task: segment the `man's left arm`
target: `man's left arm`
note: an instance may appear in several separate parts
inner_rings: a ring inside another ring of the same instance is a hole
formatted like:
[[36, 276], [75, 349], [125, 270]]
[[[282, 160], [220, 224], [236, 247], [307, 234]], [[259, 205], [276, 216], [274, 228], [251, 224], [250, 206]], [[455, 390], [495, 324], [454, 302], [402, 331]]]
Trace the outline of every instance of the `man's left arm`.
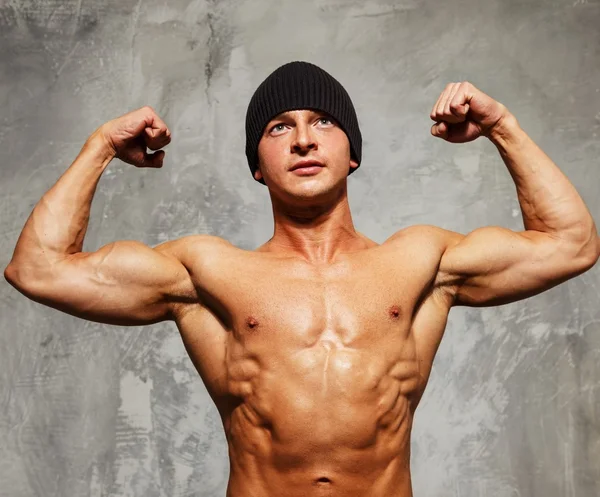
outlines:
[[450, 292], [454, 305], [484, 306], [504, 304], [535, 295], [586, 271], [594, 265], [600, 256], [600, 242], [594, 221], [582, 198], [568, 179], [553, 162], [520, 127], [515, 117], [503, 106], [468, 83], [456, 83], [445, 89], [430, 116], [436, 121], [432, 128], [433, 135], [455, 143], [470, 141], [480, 136], [486, 136], [495, 144], [515, 183], [525, 229], [519, 232], [500, 227], [490, 226], [477, 229], [465, 236], [443, 230], [446, 247], [441, 259], [436, 285]]

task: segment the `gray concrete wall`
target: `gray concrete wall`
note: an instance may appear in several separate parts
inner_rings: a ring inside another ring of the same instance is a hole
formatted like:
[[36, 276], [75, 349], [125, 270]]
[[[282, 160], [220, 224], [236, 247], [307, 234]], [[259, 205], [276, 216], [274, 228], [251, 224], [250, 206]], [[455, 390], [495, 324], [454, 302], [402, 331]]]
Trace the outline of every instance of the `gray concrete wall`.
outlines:
[[[346, 86], [356, 105], [364, 137], [364, 164], [349, 180], [350, 200], [358, 229], [378, 242], [411, 223], [428, 223], [465, 233], [485, 224], [522, 229], [514, 186], [493, 145], [482, 139], [467, 145], [451, 145], [429, 136], [429, 110], [448, 81], [468, 80], [509, 107], [525, 128], [575, 184], [599, 223], [600, 139], [600, 3], [596, 0], [491, 0], [321, 1], [177, 0], [166, 1], [12, 0], [0, 2], [0, 267], [8, 263], [21, 228], [36, 202], [73, 160], [87, 136], [103, 122], [145, 104], [152, 105], [172, 128], [173, 136], [163, 170], [140, 170], [114, 161], [99, 184], [84, 250], [93, 250], [115, 239], [137, 239], [151, 245], [192, 233], [211, 233], [252, 249], [271, 235], [272, 221], [267, 189], [252, 180], [244, 156], [244, 113], [253, 90], [276, 66], [294, 59], [309, 60], [327, 69]], [[223, 496], [228, 473], [227, 449], [218, 415], [188, 359], [173, 323], [131, 329], [85, 322], [26, 300], [4, 281], [0, 282], [0, 493], [1, 497], [59, 496]], [[600, 271], [596, 268], [535, 298], [501, 307], [453, 310], [414, 429], [412, 462], [416, 497], [594, 497], [600, 493]]]

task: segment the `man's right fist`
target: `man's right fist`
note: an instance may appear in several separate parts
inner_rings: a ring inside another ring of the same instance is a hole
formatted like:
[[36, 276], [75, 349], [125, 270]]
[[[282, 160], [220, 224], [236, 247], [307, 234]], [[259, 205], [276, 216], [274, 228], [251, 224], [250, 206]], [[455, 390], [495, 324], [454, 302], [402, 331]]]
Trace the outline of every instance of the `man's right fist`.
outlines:
[[[151, 167], [158, 168], [162, 167], [165, 152], [160, 149], [171, 142], [171, 133], [165, 124], [150, 106], [146, 106], [107, 122], [99, 128], [98, 132], [113, 156], [117, 157], [123, 161], [138, 167]], [[158, 151], [154, 153], [148, 153], [147, 149]]]

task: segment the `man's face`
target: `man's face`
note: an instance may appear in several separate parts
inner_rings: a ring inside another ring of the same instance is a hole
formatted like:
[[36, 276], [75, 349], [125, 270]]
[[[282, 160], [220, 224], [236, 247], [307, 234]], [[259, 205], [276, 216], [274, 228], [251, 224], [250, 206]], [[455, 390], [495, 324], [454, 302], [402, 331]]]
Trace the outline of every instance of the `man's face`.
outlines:
[[335, 186], [346, 180], [350, 166], [356, 168], [358, 163], [350, 158], [350, 145], [347, 136], [334, 119], [324, 112], [309, 110], [294, 110], [280, 114], [271, 120], [266, 126], [258, 146], [259, 168], [255, 173], [255, 178], [259, 181], [262, 177], [270, 190], [294, 197], [312, 198], [329, 191]]

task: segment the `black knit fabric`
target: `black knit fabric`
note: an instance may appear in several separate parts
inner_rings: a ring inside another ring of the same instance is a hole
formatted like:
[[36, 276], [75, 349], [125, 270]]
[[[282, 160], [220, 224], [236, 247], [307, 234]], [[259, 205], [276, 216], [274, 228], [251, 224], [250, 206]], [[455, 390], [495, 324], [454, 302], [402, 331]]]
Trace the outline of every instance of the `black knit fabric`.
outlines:
[[[349, 138], [352, 158], [360, 165], [362, 149], [362, 139], [355, 110], [349, 95], [340, 83], [324, 70], [313, 64], [307, 62], [295, 61], [281, 66], [268, 76], [257, 89], [251, 99], [246, 113], [246, 154], [252, 175], [258, 167], [258, 145], [265, 127], [271, 119], [282, 112], [300, 109], [320, 110], [327, 113], [335, 119]], [[356, 168], [349, 168], [350, 175]], [[260, 183], [265, 184], [261, 178]]]

